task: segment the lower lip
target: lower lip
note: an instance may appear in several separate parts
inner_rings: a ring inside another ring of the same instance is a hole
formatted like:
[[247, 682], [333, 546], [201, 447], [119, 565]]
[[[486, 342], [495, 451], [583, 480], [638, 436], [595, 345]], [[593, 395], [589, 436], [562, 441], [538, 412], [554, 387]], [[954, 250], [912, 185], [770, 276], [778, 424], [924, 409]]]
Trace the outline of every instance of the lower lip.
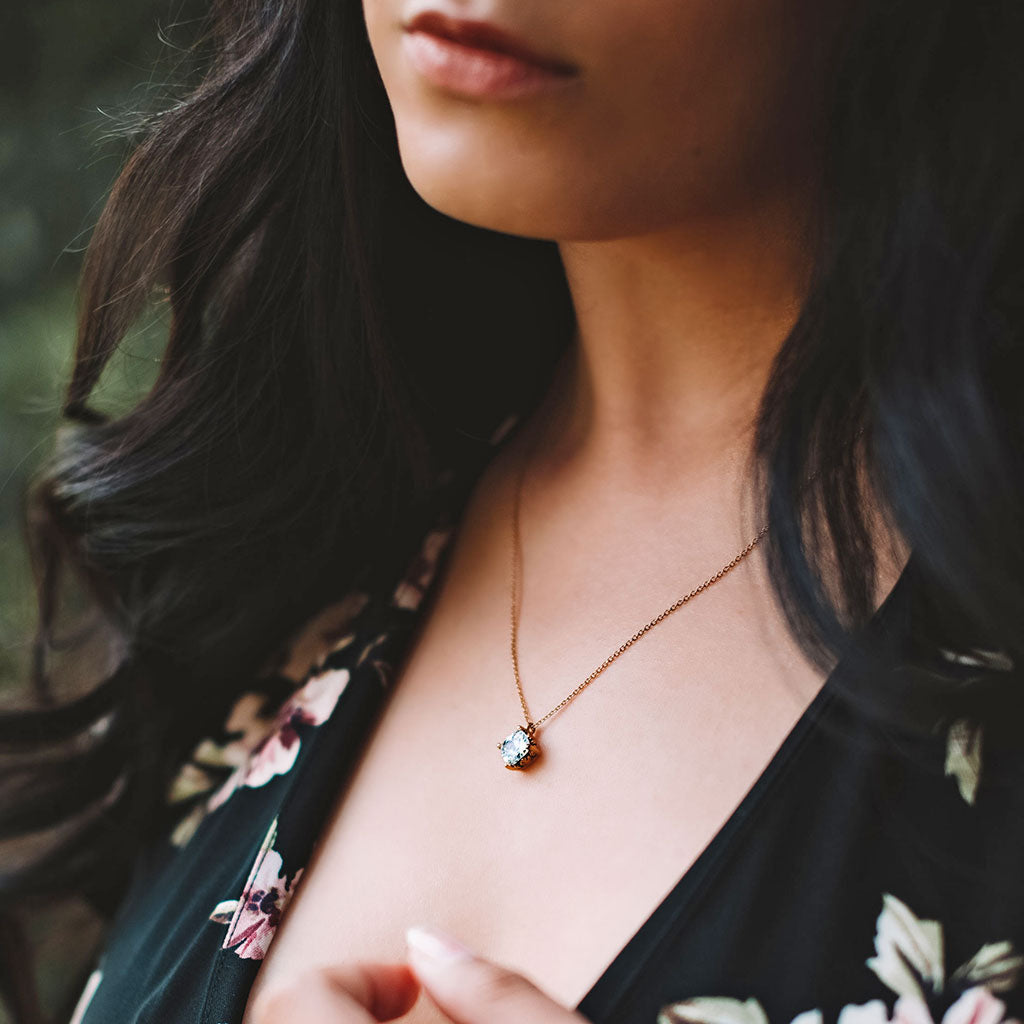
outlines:
[[573, 72], [562, 72], [539, 66], [509, 54], [467, 46], [423, 31], [411, 31], [404, 34], [403, 45], [412, 66], [429, 82], [450, 92], [473, 98], [508, 99], [534, 95], [562, 87], [574, 78]]

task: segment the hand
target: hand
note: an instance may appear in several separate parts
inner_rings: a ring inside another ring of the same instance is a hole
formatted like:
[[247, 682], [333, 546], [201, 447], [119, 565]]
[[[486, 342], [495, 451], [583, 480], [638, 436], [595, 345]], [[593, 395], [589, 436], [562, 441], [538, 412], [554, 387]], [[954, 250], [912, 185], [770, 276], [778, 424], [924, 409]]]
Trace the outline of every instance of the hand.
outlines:
[[557, 1003], [526, 977], [478, 956], [452, 937], [435, 929], [413, 928], [406, 933], [410, 964], [428, 995], [453, 1024], [585, 1024], [586, 1019], [579, 1014]]
[[314, 971], [285, 988], [270, 989], [254, 1006], [253, 1024], [357, 1024], [394, 1020], [412, 1009], [421, 987], [452, 1024], [584, 1024], [584, 1017], [556, 1003], [525, 977], [476, 955], [456, 940], [434, 929], [415, 928], [407, 930], [408, 965], [365, 962]]

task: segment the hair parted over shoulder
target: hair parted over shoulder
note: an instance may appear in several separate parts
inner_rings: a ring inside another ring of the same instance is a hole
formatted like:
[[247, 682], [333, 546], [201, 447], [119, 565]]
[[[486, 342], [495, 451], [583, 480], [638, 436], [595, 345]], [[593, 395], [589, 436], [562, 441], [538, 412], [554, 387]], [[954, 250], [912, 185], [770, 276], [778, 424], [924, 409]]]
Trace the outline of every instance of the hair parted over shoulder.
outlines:
[[[81, 284], [78, 343], [55, 455], [27, 494], [27, 529], [38, 576], [40, 614], [34, 687], [40, 706], [0, 716], [0, 842], [33, 854], [2, 861], [5, 898], [79, 891], [112, 898], [199, 714], [226, 703], [274, 642], [366, 566], [386, 563], [394, 534], [461, 438], [486, 435], [500, 409], [536, 402], [575, 325], [572, 305], [555, 242], [499, 234], [453, 220], [423, 203], [406, 179], [358, 0], [217, 0], [201, 43], [213, 52], [194, 92], [151, 120], [114, 186], [91, 239]], [[823, 97], [822, 188], [811, 293], [780, 352], [758, 415], [757, 458], [770, 531], [763, 541], [779, 599], [809, 656], [826, 665], [874, 611], [875, 556], [860, 472], [864, 467], [928, 580], [992, 645], [1024, 659], [1024, 102], [1024, 8], [1014, 0], [852, 0]], [[49, 680], [61, 586], [78, 578], [92, 597], [117, 664], [73, 703], [56, 702]], [[129, 413], [107, 419], [88, 404], [94, 385], [131, 325], [153, 301], [170, 306], [169, 337], [155, 386]], [[840, 584], [838, 595], [820, 582], [833, 562]]]

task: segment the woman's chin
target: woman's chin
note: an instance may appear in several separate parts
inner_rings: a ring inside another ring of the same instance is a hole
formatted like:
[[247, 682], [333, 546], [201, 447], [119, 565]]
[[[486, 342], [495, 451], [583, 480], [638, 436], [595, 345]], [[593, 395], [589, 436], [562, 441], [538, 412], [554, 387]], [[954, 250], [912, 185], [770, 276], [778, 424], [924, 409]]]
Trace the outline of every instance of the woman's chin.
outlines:
[[533, 204], [516, 196], [513, 184], [492, 191], [474, 190], [461, 182], [461, 188], [452, 178], [440, 184], [434, 180], [425, 182], [410, 175], [411, 186], [424, 202], [442, 214], [470, 225], [502, 233], [542, 239], [562, 238], [568, 218], [557, 210], [545, 209], [542, 204]]
[[588, 205], [582, 192], [567, 190], [562, 186], [528, 191], [521, 180], [494, 181], [477, 185], [463, 177], [446, 174], [442, 177], [418, 175], [407, 170], [407, 176], [413, 189], [425, 203], [442, 214], [470, 225], [506, 234], [551, 241], [595, 241], [619, 238], [645, 229], [642, 220], [629, 208], [609, 209], [598, 204]]

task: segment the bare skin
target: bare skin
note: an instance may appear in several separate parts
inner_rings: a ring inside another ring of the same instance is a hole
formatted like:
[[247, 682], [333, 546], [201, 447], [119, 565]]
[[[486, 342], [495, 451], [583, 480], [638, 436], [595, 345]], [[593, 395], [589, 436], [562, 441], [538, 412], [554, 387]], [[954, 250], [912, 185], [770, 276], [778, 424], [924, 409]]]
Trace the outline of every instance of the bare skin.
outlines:
[[[450, 929], [488, 957], [528, 976], [566, 1007], [574, 1007], [722, 826], [822, 685], [825, 676], [799, 655], [774, 605], [757, 552], [719, 583], [654, 628], [541, 730], [542, 758], [526, 773], [505, 770], [495, 746], [521, 719], [508, 650], [510, 505], [515, 469], [528, 441], [539, 440], [523, 494], [524, 585], [520, 637], [520, 672], [534, 718], [552, 708], [627, 637], [744, 548], [759, 526], [748, 492], [751, 425], [771, 361], [799, 310], [808, 267], [805, 237], [813, 177], [808, 82], [794, 84], [787, 72], [799, 64], [811, 81], [820, 69], [787, 28], [829, 5], [777, 0], [755, 5], [729, 0], [509, 4], [454, 2], [443, 8], [455, 16], [487, 18], [532, 36], [582, 67], [578, 90], [508, 108], [453, 99], [419, 83], [400, 59], [398, 21], [426, 5], [364, 0], [370, 38], [394, 110], [404, 168], [422, 197], [450, 216], [504, 231], [558, 240], [577, 312], [579, 332], [542, 409], [489, 465], [471, 496], [444, 575], [394, 685], [389, 707], [332, 816], [258, 977], [250, 1001], [312, 965], [404, 958], [404, 928], [421, 921]], [[449, 1020], [422, 997], [403, 1021], [436, 1024]], [[885, 567], [877, 599], [889, 591], [900, 569]]]
[[[452, 556], [393, 689], [390, 703], [329, 823], [259, 975], [249, 1002], [314, 966], [403, 959], [405, 926], [423, 921], [445, 927], [497, 963], [518, 971], [567, 1008], [573, 1008], [726, 821], [824, 682], [795, 649], [775, 611], [757, 552], [720, 582], [659, 624], [542, 729], [544, 754], [527, 773], [504, 770], [494, 744], [521, 720], [508, 654], [508, 516], [517, 461], [531, 436], [514, 437], [483, 474], [452, 543]], [[710, 529], [688, 531], [669, 498], [657, 503], [647, 489], [590, 488], [562, 473], [559, 487], [529, 475], [523, 497], [524, 588], [520, 640], [521, 672], [530, 707], [538, 717], [560, 700], [628, 635], [735, 553], [695, 540]], [[423, 993], [403, 1020], [418, 1024], [448, 1021]], [[704, 481], [704, 502], [711, 508], [719, 481]], [[437, 741], [439, 755], [423, 759], [424, 744]], [[896, 579], [892, 566], [883, 589]]]
[[[574, 1006], [723, 823], [817, 690], [821, 678], [801, 661], [772, 617], [762, 574], [749, 562], [651, 631], [543, 728], [544, 755], [525, 773], [504, 769], [495, 745], [521, 718], [508, 653], [508, 523], [511, 447], [481, 481], [455, 539], [451, 563], [379, 725], [274, 940], [253, 993], [313, 964], [402, 959], [404, 927], [423, 920], [448, 928], [490, 957], [525, 974], [567, 1006]], [[520, 667], [529, 703], [540, 715], [553, 706], [627, 636], [733, 553], [694, 553], [683, 530], [670, 535], [645, 494], [603, 502], [588, 512], [584, 492], [551, 494], [534, 489], [524, 510], [525, 578]], [[433, 1024], [444, 1020], [423, 997], [403, 1020]], [[424, 744], [436, 741], [440, 754], [423, 759]]]

